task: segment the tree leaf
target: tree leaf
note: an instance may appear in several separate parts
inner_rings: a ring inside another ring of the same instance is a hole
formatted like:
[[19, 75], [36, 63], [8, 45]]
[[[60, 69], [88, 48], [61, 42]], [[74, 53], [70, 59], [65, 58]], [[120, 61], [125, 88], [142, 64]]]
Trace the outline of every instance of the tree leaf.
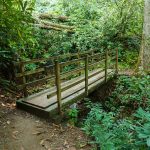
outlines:
[[147, 140], [147, 146], [150, 147], [150, 136]]

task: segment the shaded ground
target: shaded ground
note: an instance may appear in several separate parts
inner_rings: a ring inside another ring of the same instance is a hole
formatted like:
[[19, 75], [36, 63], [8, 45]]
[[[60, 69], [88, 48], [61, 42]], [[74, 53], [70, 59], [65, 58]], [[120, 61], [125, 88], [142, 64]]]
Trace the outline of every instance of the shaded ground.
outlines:
[[0, 91], [0, 150], [93, 150], [92, 146], [88, 144], [89, 142], [87, 137], [79, 128], [70, 126], [66, 123], [60, 124], [57, 125], [51, 122], [51, 120], [46, 121], [37, 117], [16, 109], [14, 101], [16, 97], [1, 90]]

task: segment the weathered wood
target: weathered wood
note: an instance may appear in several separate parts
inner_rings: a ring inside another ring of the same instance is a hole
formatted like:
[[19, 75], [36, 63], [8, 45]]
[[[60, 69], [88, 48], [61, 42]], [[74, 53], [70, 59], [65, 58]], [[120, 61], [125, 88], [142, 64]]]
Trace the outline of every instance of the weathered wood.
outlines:
[[67, 66], [73, 64], [77, 64], [84, 60], [85, 59], [81, 58], [79, 59], [75, 59], [70, 61], [64, 62], [62, 62], [60, 63], [61, 67]]
[[55, 70], [56, 82], [57, 94], [57, 98], [58, 110], [59, 114], [63, 113], [61, 111], [61, 86], [60, 73], [60, 66], [58, 60], [56, 60], [55, 63]]
[[[53, 76], [47, 76], [44, 78], [27, 83], [25, 81], [22, 86], [25, 87], [31, 85], [31, 86], [39, 82], [50, 80], [48, 81], [55, 81], [55, 85], [46, 92], [40, 94], [34, 97], [30, 96], [28, 98], [24, 98], [22, 101], [24, 104], [32, 106], [36, 109], [37, 108], [41, 110], [48, 111], [48, 112], [52, 110], [57, 108], [60, 114], [62, 113], [62, 106], [67, 103], [70, 103], [71, 101], [82, 97], [83, 98], [87, 96], [91, 91], [95, 90], [98, 86], [104, 82], [107, 82], [110, 76], [114, 75], [113, 69], [109, 69], [108, 63], [108, 59], [112, 58], [108, 56], [108, 51], [105, 52], [105, 59], [102, 58], [104, 58], [103, 54], [97, 53], [92, 55], [93, 51], [87, 52], [87, 51], [83, 53], [68, 54], [61, 56], [54, 57], [50, 60], [54, 60], [54, 58], [58, 58], [57, 59], [52, 66], [53, 67], [54, 65], [55, 71], [55, 75]], [[66, 66], [72, 64], [78, 64], [79, 62], [82, 67], [75, 67], [77, 68], [66, 72], [61, 72], [61, 67]], [[66, 78], [71, 75], [73, 75], [79, 73], [79, 72], [83, 72], [84, 73], [80, 77], [72, 79], [71, 80], [61, 84], [61, 80]], [[36, 73], [36, 71], [26, 71], [22, 69], [21, 73], [16, 75], [22, 77], [26, 77], [26, 75], [30, 75]], [[63, 60], [68, 58], [71, 61], [64, 62], [60, 62], [59, 64], [59, 61]], [[37, 72], [43, 71], [43, 68], [39, 68], [39, 71], [37, 68]], [[34, 60], [35, 64], [37, 62], [42, 62], [38, 60]], [[104, 68], [102, 69], [93, 69], [99, 67]], [[49, 59], [43, 59], [41, 60], [46, 61], [51, 58], [47, 58]], [[25, 62], [24, 65], [32, 62]], [[84, 63], [80, 63], [80, 62], [84, 60]], [[100, 59], [100, 61], [97, 60]], [[91, 56], [93, 57], [88, 57]], [[116, 58], [117, 60], [117, 55]]]
[[24, 72], [24, 74], [20, 73], [17, 73], [15, 76], [18, 78], [24, 76], [35, 74], [45, 71], [45, 69], [44, 68], [40, 68], [35, 70], [29, 71]]
[[[39, 83], [46, 82], [46, 81], [53, 82], [54, 82], [55, 78], [55, 76], [47, 76], [47, 77], [40, 79], [29, 82], [27, 82], [26, 81], [25, 86], [33, 86]], [[20, 85], [19, 85], [16, 87], [20, 89], [21, 88], [22, 89], [24, 85], [22, 84]]]
[[35, 27], [39, 27], [40, 28], [50, 30], [48, 29], [59, 31], [64, 31], [72, 33], [74, 33], [74, 31], [70, 29], [69, 31], [69, 29], [61, 28], [56, 27], [44, 24], [34, 24]]
[[105, 82], [107, 82], [107, 75], [108, 63], [108, 50], [106, 50], [105, 55]]
[[85, 58], [85, 95], [88, 96], [88, 55], [86, 55]]
[[68, 21], [69, 17], [65, 16], [58, 16], [51, 14], [47, 13], [43, 13], [39, 15], [39, 18], [44, 19], [58, 19], [60, 21]]
[[[14, 62], [15, 65], [20, 65], [21, 63], [28, 64], [34, 63], [38, 63], [50, 60], [52, 60], [52, 61], [56, 59], [60, 59], [74, 57], [78, 58], [78, 54], [78, 53], [67, 53], [69, 54], [65, 54], [57, 56], [51, 56], [47, 58], [43, 58], [28, 60], [24, 61]], [[88, 50], [90, 51], [86, 51], [79, 53], [80, 57], [81, 56], [85, 56], [83, 55], [89, 54], [93, 51], [96, 51], [94, 50]]]
[[[32, 104], [33, 105], [35, 105], [41, 108], [46, 108], [50, 106], [54, 106], [52, 105], [57, 104], [57, 95], [55, 95], [49, 99], [47, 99], [47, 97], [48, 93], [43, 93], [45, 94], [42, 94], [33, 98], [29, 98], [29, 100], [25, 102]], [[84, 81], [82, 82], [81, 83], [76, 85], [71, 88], [68, 88], [70, 89], [64, 91], [63, 93], [62, 91], [61, 98], [62, 102], [67, 99], [69, 98], [71, 100], [70, 98], [73, 96], [78, 95], [81, 90], [83, 90], [85, 94], [85, 81]], [[96, 85], [100, 82], [101, 78], [104, 82], [105, 80], [105, 73], [103, 72], [101, 73], [100, 73], [96, 75], [89, 79], [89, 83], [88, 81], [89, 87], [94, 84]], [[108, 70], [108, 72], [110, 71], [112, 70]], [[84, 78], [85, 80], [85, 77]]]
[[[62, 83], [61, 88], [62, 86], [61, 91], [62, 92], [63, 92], [73, 87], [74, 86], [78, 85], [79, 84], [84, 81], [85, 81], [85, 75], [80, 76], [82, 77], [75, 78], [68, 81], [69, 82]], [[97, 69], [99, 70], [89, 72], [88, 79], [89, 79], [105, 71], [103, 70], [105, 69]], [[51, 89], [50, 95], [49, 93], [47, 96], [48, 99], [52, 97], [57, 94], [56, 91], [56, 89], [54, 90]]]
[[70, 26], [59, 24], [54, 23], [43, 20], [39, 21], [45, 25], [52, 26], [53, 27], [65, 29], [71, 30], [75, 28], [76, 27]]

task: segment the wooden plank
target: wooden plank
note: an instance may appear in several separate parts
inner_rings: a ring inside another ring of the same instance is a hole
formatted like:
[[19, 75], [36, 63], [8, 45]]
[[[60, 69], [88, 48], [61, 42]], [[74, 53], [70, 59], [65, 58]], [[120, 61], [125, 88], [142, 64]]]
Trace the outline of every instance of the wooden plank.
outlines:
[[[59, 59], [67, 57], [72, 57], [76, 56], [77, 58], [78, 54], [78, 53], [70, 53], [66, 54], [57, 56], [52, 56], [48, 58], [43, 58], [28, 60], [26, 61], [14, 62], [15, 65], [20, 65], [22, 63], [26, 64], [35, 63], [46, 61], [51, 60]], [[92, 53], [91, 52], [96, 50], [88, 50], [90, 51], [85, 51], [81, 53], [79, 53], [80, 57], [81, 56], [84, 55], [88, 53]]]
[[[49, 108], [44, 109], [31, 105], [27, 103], [25, 103], [21, 100], [20, 100], [18, 101], [17, 102], [17, 107], [18, 107], [25, 110], [26, 111], [31, 112], [39, 116], [40, 115], [42, 117], [50, 117], [50, 113], [52, 116], [54, 111], [55, 113], [55, 109], [57, 109], [57, 103], [54, 104], [54, 105], [47, 107]], [[63, 108], [64, 107], [67, 105], [73, 104], [75, 102], [81, 100], [85, 97], [85, 93], [84, 89], [68, 97], [62, 101]], [[96, 89], [103, 84], [104, 84], [104, 79], [101, 79], [89, 86], [89, 93], [93, 92]]]
[[[83, 74], [81, 77], [75, 78], [61, 84], [61, 88], [62, 86], [61, 91], [62, 92], [80, 83], [84, 81], [85, 80], [85, 76]], [[89, 72], [89, 74], [88, 79], [89, 79], [100, 73], [104, 71], [104, 69], [99, 69]], [[49, 91], [48, 95], [47, 96], [48, 99], [55, 95], [56, 95], [56, 87], [54, 90], [52, 87]]]
[[[55, 76], [47, 76], [47, 77], [36, 80], [26, 83], [25, 82], [25, 86], [31, 86], [35, 85], [39, 83], [46, 82], [46, 81], [53, 82], [55, 80]], [[23, 88], [24, 85], [18, 85], [17, 88]]]
[[79, 59], [75, 59], [70, 61], [64, 62], [62, 62], [60, 63], [61, 67], [67, 66], [73, 64], [77, 64], [85, 59], [81, 58]]
[[[34, 98], [28, 101], [27, 102], [31, 104], [36, 105], [39, 107], [44, 108], [49, 106], [52, 105], [57, 102], [57, 96], [53, 96], [51, 99], [47, 99], [47, 95], [45, 93], [44, 95], [37, 97]], [[83, 82], [71, 88], [66, 91], [62, 92], [62, 101], [65, 97], [66, 98], [71, 95], [75, 93], [76, 92], [80, 91], [80, 90], [85, 88], [85, 83]], [[96, 81], [98, 81], [100, 77], [101, 78], [103, 75], [104, 77], [104, 72], [100, 73], [102, 74], [97, 74], [99, 75], [92, 77], [94, 78], [89, 79], [89, 85]]]
[[45, 69], [44, 68], [40, 68], [35, 70], [29, 71], [24, 72], [24, 74], [20, 73], [18, 73], [14, 76], [18, 77], [16, 78], [20, 77], [34, 74], [39, 73], [45, 71]]

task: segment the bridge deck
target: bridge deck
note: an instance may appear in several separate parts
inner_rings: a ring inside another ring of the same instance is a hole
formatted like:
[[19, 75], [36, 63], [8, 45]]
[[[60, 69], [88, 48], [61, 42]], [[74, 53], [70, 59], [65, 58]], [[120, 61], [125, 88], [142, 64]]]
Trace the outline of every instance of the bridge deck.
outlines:
[[[17, 106], [19, 106], [24, 109], [28, 111], [32, 111], [34, 113], [41, 111], [47, 113], [51, 112], [51, 111], [56, 109], [58, 106], [57, 102], [56, 87], [53, 87], [51, 88], [38, 93], [22, 99], [17, 101]], [[85, 94], [85, 76], [83, 75], [81, 76], [76, 78], [69, 81], [65, 82], [61, 84], [61, 87], [64, 88], [70, 85], [75, 85], [70, 88], [66, 90], [61, 93], [61, 100], [62, 105], [75, 102], [75, 101], [83, 99], [86, 95]], [[105, 82], [105, 71], [101, 69], [96, 69], [98, 70], [90, 71], [88, 77], [89, 77], [88, 82], [88, 92], [90, 93], [103, 83]], [[108, 78], [114, 75], [114, 74], [112, 69], [108, 69]], [[52, 95], [51, 98], [46, 97], [49, 95]], [[79, 82], [78, 81], [80, 82], [76, 85], [75, 83]]]

